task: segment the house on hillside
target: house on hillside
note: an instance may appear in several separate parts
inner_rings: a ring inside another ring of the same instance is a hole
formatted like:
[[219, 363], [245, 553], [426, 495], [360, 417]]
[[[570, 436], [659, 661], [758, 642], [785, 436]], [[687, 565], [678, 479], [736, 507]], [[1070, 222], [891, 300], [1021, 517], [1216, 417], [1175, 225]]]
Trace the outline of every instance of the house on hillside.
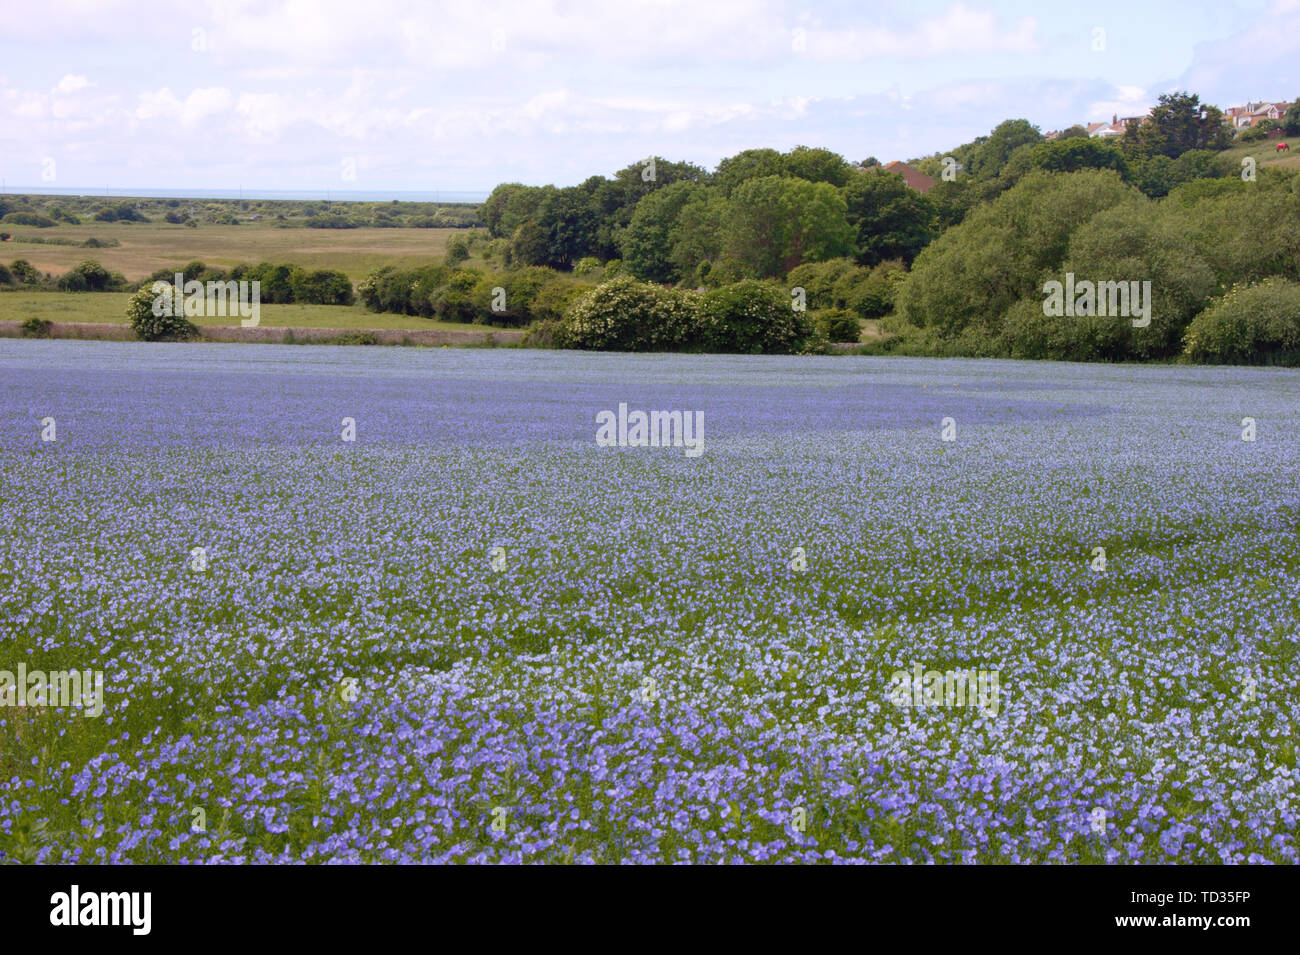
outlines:
[[899, 161], [893, 161], [882, 166], [885, 170], [902, 176], [908, 186], [924, 194], [929, 192], [936, 184], [934, 179], [906, 164]]
[[1269, 119], [1281, 123], [1291, 104], [1287, 102], [1265, 102], [1258, 104], [1254, 104], [1255, 108], [1249, 110], [1241, 117], [1236, 125], [1240, 129], [1250, 128], [1265, 119]]
[[1131, 117], [1119, 118], [1117, 114], [1113, 114], [1111, 124], [1093, 123], [1087, 126], [1089, 136], [1097, 138], [1115, 138], [1123, 135], [1129, 126], [1141, 124], [1147, 117]]

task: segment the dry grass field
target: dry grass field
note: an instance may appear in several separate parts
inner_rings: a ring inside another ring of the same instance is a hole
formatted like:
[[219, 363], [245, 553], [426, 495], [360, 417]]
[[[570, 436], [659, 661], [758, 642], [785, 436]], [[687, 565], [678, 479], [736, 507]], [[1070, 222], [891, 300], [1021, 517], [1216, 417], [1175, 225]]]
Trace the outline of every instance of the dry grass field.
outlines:
[[[159, 270], [198, 260], [223, 267], [265, 261], [293, 263], [308, 268], [328, 268], [343, 271], [355, 282], [380, 265], [411, 267], [443, 256], [446, 240], [455, 229], [378, 228], [326, 229], [296, 227], [282, 228], [273, 220], [227, 225], [202, 224], [197, 229], [163, 222], [136, 223], [98, 222], [43, 228], [7, 225], [2, 229], [13, 237], [0, 246], [0, 262], [25, 259], [42, 272], [61, 273], [89, 258], [135, 282]], [[92, 237], [102, 240], [116, 239], [120, 244], [106, 249], [23, 242], [24, 238], [69, 239], [80, 242]]]

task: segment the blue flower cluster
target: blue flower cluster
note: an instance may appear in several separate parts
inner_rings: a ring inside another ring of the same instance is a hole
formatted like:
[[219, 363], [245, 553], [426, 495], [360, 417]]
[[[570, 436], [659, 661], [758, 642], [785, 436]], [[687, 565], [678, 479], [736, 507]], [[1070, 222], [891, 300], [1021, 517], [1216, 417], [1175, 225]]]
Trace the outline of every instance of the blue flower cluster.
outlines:
[[[107, 700], [97, 720], [70, 708], [0, 706], [0, 858], [47, 862], [1297, 862], [1300, 620], [1300, 375], [1278, 370], [811, 357], [781, 358], [0, 340], [0, 669], [103, 669]], [[597, 446], [595, 414], [618, 405], [703, 411], [707, 450]], [[997, 674], [998, 706], [901, 706], [890, 697], [891, 673], [916, 669]], [[57, 440], [42, 440], [43, 419], [57, 422]]]

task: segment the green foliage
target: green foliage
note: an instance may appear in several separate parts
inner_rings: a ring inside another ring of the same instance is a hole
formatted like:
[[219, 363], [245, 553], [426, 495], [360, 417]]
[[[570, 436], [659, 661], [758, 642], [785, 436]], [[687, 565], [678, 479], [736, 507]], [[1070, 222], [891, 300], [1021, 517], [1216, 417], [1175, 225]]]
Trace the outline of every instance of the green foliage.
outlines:
[[834, 298], [836, 307], [848, 309], [863, 318], [875, 318], [883, 316], [893, 309], [900, 288], [907, 278], [908, 273], [900, 259], [881, 263], [871, 270], [862, 269], [841, 278], [834, 287]]
[[17, 283], [17, 280], [10, 269], [2, 264], [0, 264], [0, 285], [12, 285]]
[[572, 303], [590, 288], [588, 285], [561, 277], [554, 277], [541, 286], [529, 304], [530, 317], [535, 323], [560, 321]]
[[691, 293], [640, 282], [629, 276], [621, 276], [598, 286], [574, 301], [566, 313], [560, 335], [565, 347], [593, 350], [626, 351], [680, 350], [694, 345], [701, 338], [695, 296]]
[[779, 176], [785, 173], [785, 165], [781, 153], [774, 149], [764, 148], [746, 150], [720, 161], [711, 180], [719, 189], [723, 196], [729, 196], [741, 184], [751, 179], [772, 176]]
[[1088, 137], [1061, 138], [1036, 144], [1024, 155], [1028, 169], [1040, 169], [1051, 172], [1074, 172], [1086, 169], [1112, 169], [1127, 179], [1129, 174], [1128, 164], [1122, 149], [1113, 140]]
[[1292, 102], [1287, 111], [1284, 115], [1282, 124], [1285, 134], [1292, 136], [1300, 136], [1300, 95], [1293, 98]]
[[693, 286], [711, 284], [714, 265], [722, 255], [723, 225], [730, 204], [720, 190], [709, 188], [693, 194], [688, 202], [682, 207], [670, 232], [670, 259], [675, 272], [683, 283]]
[[813, 331], [806, 311], [796, 310], [787, 291], [774, 283], [755, 280], [744, 280], [705, 292], [698, 306], [704, 346], [710, 351], [746, 353], [785, 354], [798, 351]]
[[920, 253], [899, 293], [898, 305], [908, 323], [921, 327], [935, 326], [943, 337], [955, 337], [968, 328], [980, 328], [985, 335], [996, 335], [1002, 315], [1019, 299], [1040, 296], [1043, 273], [1058, 270], [1064, 260], [1072, 232], [1098, 212], [1136, 194], [1113, 170], [1087, 170], [1069, 174], [1034, 171], [990, 204], [973, 209], [962, 223], [949, 229]]
[[1213, 151], [1205, 150], [1190, 150], [1181, 154], [1175, 159], [1159, 154], [1144, 158], [1136, 158], [1131, 165], [1130, 180], [1147, 195], [1153, 198], [1163, 197], [1179, 185], [1203, 179], [1211, 179], [1232, 176], [1235, 171], [1226, 160]]
[[853, 231], [846, 218], [847, 208], [840, 191], [828, 183], [814, 183], [790, 177], [771, 176], [748, 180], [736, 188], [726, 210], [721, 236], [723, 258], [738, 264], [744, 276], [756, 278], [780, 278], [804, 261], [819, 261], [848, 254], [853, 249]]
[[[1130, 317], [1075, 317], [1043, 318], [1047, 322], [1065, 323], [1075, 344], [1071, 357], [1075, 360], [1155, 359], [1176, 355], [1180, 349], [1183, 332], [1188, 323], [1216, 291], [1215, 273], [1201, 255], [1186, 227], [1185, 210], [1136, 197], [1099, 213], [1073, 233], [1062, 272], [1073, 272], [1078, 278], [1095, 281], [1151, 282], [1151, 322], [1145, 327], [1133, 327]], [[1078, 342], [1090, 343], [1094, 353]], [[1041, 288], [1037, 300], [1042, 305]]]
[[812, 182], [824, 182], [836, 187], [843, 187], [849, 180], [852, 170], [843, 157], [827, 149], [810, 147], [799, 145], [783, 156], [782, 174]]
[[17, 281], [24, 284], [37, 284], [40, 280], [40, 274], [27, 260], [19, 259], [12, 262], [10, 268]]
[[1181, 227], [1194, 238], [1201, 257], [1212, 267], [1221, 290], [1236, 284], [1252, 284], [1273, 274], [1300, 281], [1300, 176], [1260, 168], [1258, 181], [1230, 189], [1220, 196], [1194, 203], [1179, 202]]
[[51, 218], [35, 213], [23, 211], [6, 213], [0, 220], [5, 224], [30, 226], [45, 228], [57, 226], [57, 222]]
[[580, 259], [575, 265], [574, 270], [574, 275], [582, 277], [587, 276], [594, 275], [602, 271], [603, 266], [600, 260], [595, 257], [590, 256]]
[[1254, 285], [1237, 285], [1195, 317], [1186, 331], [1185, 350], [1186, 357], [1195, 362], [1225, 364], [1300, 363], [1300, 283], [1278, 277], [1270, 277]]
[[969, 152], [968, 158], [958, 158], [958, 162], [964, 163], [967, 174], [977, 179], [989, 180], [997, 178], [1015, 151], [1021, 146], [1038, 144], [1043, 141], [1040, 131], [1026, 119], [1017, 119], [1003, 121], [987, 136], [976, 140]]
[[323, 269], [309, 271], [293, 267], [288, 279], [293, 302], [302, 304], [351, 305], [354, 299], [352, 285], [346, 274], [340, 271]]
[[53, 323], [48, 320], [37, 317], [30, 317], [22, 322], [20, 328], [22, 337], [45, 338], [49, 337]]
[[95, 292], [123, 290], [127, 284], [125, 278], [119, 274], [110, 272], [97, 262], [90, 259], [82, 262], [61, 276], [58, 281], [58, 290], [77, 292], [90, 291]]
[[549, 268], [533, 266], [504, 272], [494, 272], [471, 268], [454, 268], [440, 265], [401, 270], [386, 266], [371, 273], [357, 286], [357, 298], [370, 311], [398, 313], [455, 322], [506, 325], [520, 325], [541, 319], [558, 319], [575, 294], [588, 286], [562, 276]]
[[858, 268], [850, 258], [837, 258], [822, 262], [802, 264], [791, 271], [785, 280], [790, 289], [803, 288], [805, 292], [805, 304], [809, 310], [819, 310], [843, 307], [843, 300], [837, 298], [834, 291], [838, 281], [847, 275], [866, 274], [867, 270]]
[[1233, 134], [1221, 111], [1213, 106], [1201, 104], [1198, 95], [1182, 92], [1161, 94], [1147, 121], [1130, 125], [1121, 140], [1124, 149], [1132, 155], [1150, 157], [1160, 155], [1174, 160], [1189, 150], [1222, 150], [1231, 145]]
[[683, 207], [695, 197], [702, 193], [705, 187], [689, 181], [679, 181], [648, 194], [638, 202], [627, 226], [620, 235], [619, 246], [623, 262], [630, 273], [641, 280], [665, 283], [677, 281], [680, 277], [680, 272], [672, 257], [673, 246], [672, 235]]
[[548, 260], [550, 255], [548, 238], [541, 225], [530, 219], [519, 224], [512, 233], [510, 250], [512, 260], [525, 265], [544, 265]]
[[858, 316], [852, 312], [841, 309], [823, 309], [812, 313], [813, 326], [819, 335], [832, 342], [857, 342], [860, 336], [860, 322]]
[[184, 340], [197, 336], [199, 330], [184, 316], [184, 296], [182, 290], [169, 283], [159, 283], [156, 292], [152, 285], [141, 288], [129, 300], [126, 313], [129, 322], [137, 338], [145, 341]]
[[451, 237], [448, 241], [443, 262], [447, 265], [455, 265], [465, 261], [470, 257], [469, 241], [463, 236], [457, 235]]
[[95, 213], [93, 218], [97, 221], [112, 222], [145, 222], [149, 221], [147, 217], [139, 211], [133, 202], [123, 202], [115, 205], [101, 205]]
[[901, 176], [879, 167], [855, 173], [843, 190], [847, 221], [854, 231], [857, 262], [866, 265], [874, 265], [887, 259], [901, 259], [909, 264], [938, 233], [937, 212], [933, 202], [916, 190], [909, 188]]

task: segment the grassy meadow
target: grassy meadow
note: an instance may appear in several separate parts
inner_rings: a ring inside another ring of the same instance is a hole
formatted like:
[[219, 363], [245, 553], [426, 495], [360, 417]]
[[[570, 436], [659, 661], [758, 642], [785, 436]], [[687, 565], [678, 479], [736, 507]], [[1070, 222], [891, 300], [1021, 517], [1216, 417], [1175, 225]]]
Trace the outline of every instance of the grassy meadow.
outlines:
[[[0, 246], [0, 262], [25, 259], [42, 272], [60, 274], [89, 258], [135, 282], [158, 270], [197, 261], [225, 268], [244, 262], [288, 262], [311, 269], [337, 269], [356, 282], [380, 265], [417, 266], [442, 257], [448, 237], [460, 229], [380, 228], [330, 229], [279, 226], [274, 220], [227, 225], [202, 224], [194, 228], [162, 222], [90, 222], [46, 228], [6, 225], [1, 230], [13, 236]], [[32, 237], [43, 239], [69, 239], [80, 242], [90, 238], [119, 241], [117, 247], [97, 248], [24, 242]]]

